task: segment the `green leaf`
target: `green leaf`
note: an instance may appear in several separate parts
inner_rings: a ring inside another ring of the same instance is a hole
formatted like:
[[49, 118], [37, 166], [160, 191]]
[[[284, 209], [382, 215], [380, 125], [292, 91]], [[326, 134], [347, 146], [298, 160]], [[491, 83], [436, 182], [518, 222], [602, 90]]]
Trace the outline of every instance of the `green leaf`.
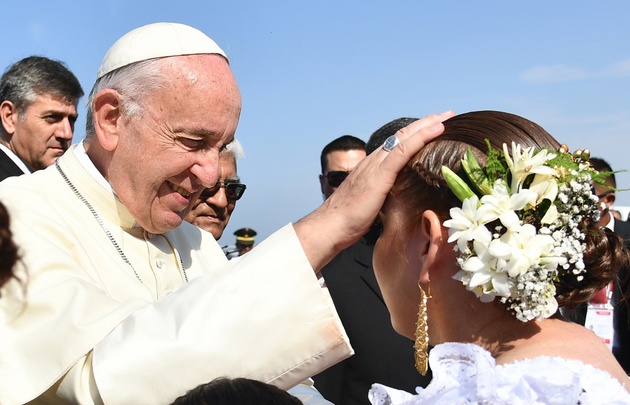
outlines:
[[463, 168], [473, 185], [482, 195], [491, 194], [492, 192], [492, 186], [484, 171], [479, 164], [472, 151], [469, 147], [465, 157], [462, 161]]
[[455, 173], [451, 169], [446, 166], [442, 166], [442, 173], [447, 184], [459, 200], [463, 202], [466, 199], [471, 197], [475, 195], [475, 194], [465, 182]]

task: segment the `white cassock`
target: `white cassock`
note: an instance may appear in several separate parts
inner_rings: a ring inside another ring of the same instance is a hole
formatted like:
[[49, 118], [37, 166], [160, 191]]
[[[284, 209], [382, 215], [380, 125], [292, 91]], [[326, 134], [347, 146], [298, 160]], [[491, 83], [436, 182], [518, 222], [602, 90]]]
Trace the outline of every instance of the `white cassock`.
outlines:
[[60, 171], [55, 165], [33, 174], [0, 182], [0, 200], [9, 208], [12, 231], [23, 256], [23, 265], [18, 268], [24, 289], [13, 281], [3, 287], [0, 300], [0, 404], [22, 404], [37, 398], [36, 403], [167, 404], [194, 387], [220, 376], [255, 378], [288, 389], [353, 353], [326, 288], [321, 288], [291, 225], [284, 227], [241, 258], [228, 261], [213, 236], [186, 222], [176, 229], [161, 235], [151, 234], [140, 228], [87, 158], [81, 145], [75, 145], [58, 160]]

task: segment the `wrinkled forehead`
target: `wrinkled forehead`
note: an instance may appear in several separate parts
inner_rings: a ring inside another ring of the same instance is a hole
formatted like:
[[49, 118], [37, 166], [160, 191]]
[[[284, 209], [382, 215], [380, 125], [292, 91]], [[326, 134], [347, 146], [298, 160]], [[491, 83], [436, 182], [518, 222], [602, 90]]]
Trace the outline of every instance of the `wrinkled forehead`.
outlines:
[[217, 120], [224, 115], [229, 116], [240, 115], [241, 101], [239, 89], [231, 70], [226, 61], [218, 55], [185, 55], [158, 59], [157, 63], [160, 73], [156, 83], [150, 87], [154, 89], [147, 98], [157, 102], [153, 103], [159, 115], [165, 114], [164, 108], [173, 108], [180, 111], [190, 121], [196, 111], [202, 112], [202, 117], [204, 121], [210, 118]]

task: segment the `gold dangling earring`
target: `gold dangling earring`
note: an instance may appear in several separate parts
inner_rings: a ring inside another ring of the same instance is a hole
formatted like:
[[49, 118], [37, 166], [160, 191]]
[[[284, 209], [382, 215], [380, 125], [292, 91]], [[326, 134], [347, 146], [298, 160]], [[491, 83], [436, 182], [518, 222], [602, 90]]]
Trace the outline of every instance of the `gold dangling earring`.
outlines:
[[414, 345], [415, 353], [414, 355], [416, 368], [419, 373], [424, 376], [428, 370], [428, 351], [429, 341], [426, 304], [427, 304], [427, 299], [430, 298], [430, 286], [429, 289], [429, 298], [425, 293], [419, 282], [418, 284], [421, 296], [418, 313], [418, 318], [416, 324], [417, 327], [414, 335], [415, 339]]

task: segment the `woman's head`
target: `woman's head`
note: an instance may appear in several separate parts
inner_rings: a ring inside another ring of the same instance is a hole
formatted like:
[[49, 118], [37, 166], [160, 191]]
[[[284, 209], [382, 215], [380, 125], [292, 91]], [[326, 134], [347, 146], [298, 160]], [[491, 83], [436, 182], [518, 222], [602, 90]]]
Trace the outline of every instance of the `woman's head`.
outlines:
[[548, 148], [557, 149], [560, 145], [550, 134], [537, 124], [517, 115], [495, 111], [479, 111], [457, 115], [444, 122], [445, 130], [441, 136], [424, 147], [408, 164], [408, 168], [399, 175], [394, 193], [409, 196], [408, 202], [416, 209], [433, 209], [447, 219], [450, 207], [460, 206], [461, 202], [446, 185], [442, 171], [442, 166], [446, 166], [465, 179], [461, 163], [469, 147], [481, 165], [485, 165], [488, 150], [486, 140], [496, 149], [502, 150], [503, 144], [517, 143], [523, 147]]
[[[482, 169], [488, 161], [488, 143], [502, 159], [505, 143], [509, 157], [513, 155], [512, 142], [520, 146], [522, 154], [528, 148], [539, 151], [546, 147], [550, 152], [548, 156], [558, 155], [560, 144], [540, 126], [524, 118], [511, 114], [493, 111], [478, 111], [455, 116], [444, 122], [444, 134], [425, 146], [409, 163], [399, 176], [382, 213], [384, 231], [375, 253], [375, 270], [386, 295], [395, 326], [401, 332], [401, 324], [409, 322], [413, 311], [399, 301], [406, 299], [409, 305], [419, 300], [418, 286], [405, 284], [423, 282], [421, 272], [432, 256], [427, 254], [429, 227], [420, 220], [430, 211], [441, 225], [451, 217], [451, 209], [467, 208], [453, 191], [454, 187], [446, 182], [442, 167], [446, 166], [467, 184], [465, 188], [475, 189], [462, 164], [469, 150]], [[555, 295], [559, 305], [573, 305], [586, 300], [598, 289], [604, 286], [612, 277], [610, 262], [628, 260], [609, 251], [609, 247], [618, 245], [619, 239], [591, 225], [585, 232], [584, 262], [588, 271], [578, 276], [572, 274], [575, 264], [561, 264], [572, 270], [558, 273], [558, 282], [542, 293]], [[445, 244], [436, 260], [431, 260], [432, 266], [450, 264], [459, 278], [483, 301], [500, 300], [502, 296], [486, 287], [495, 285], [499, 292], [506, 292], [508, 279], [502, 276], [492, 278], [484, 271], [462, 273], [459, 268], [464, 261], [461, 254], [468, 248], [473, 249], [473, 237], [464, 235], [459, 254], [452, 253], [453, 244]], [[527, 203], [539, 208], [524, 222], [532, 222], [532, 226], [523, 227], [522, 238], [535, 227], [536, 238], [527, 241], [537, 247], [548, 248], [551, 236], [539, 237], [542, 217], [549, 203], [540, 198]], [[493, 239], [492, 234], [506, 233], [507, 226], [496, 217], [491, 221], [485, 222], [481, 232], [491, 236], [476, 252], [477, 258], [466, 265], [484, 264], [487, 247]], [[535, 181], [548, 186], [557, 184], [548, 177], [541, 176]], [[545, 316], [518, 313], [522, 308], [515, 312], [522, 320]], [[522, 188], [511, 183], [513, 177], [506, 174], [503, 179], [508, 187]], [[477, 200], [468, 210], [474, 212], [481, 205]], [[423, 240], [425, 245], [418, 247], [413, 245], [415, 240]], [[449, 238], [448, 230], [442, 226], [443, 239]], [[576, 164], [570, 155], [564, 154], [570, 165]], [[586, 219], [580, 223], [580, 229], [590, 223]], [[534, 176], [530, 176], [527, 181], [527, 189]], [[493, 157], [491, 167], [497, 161]], [[452, 293], [464, 293], [463, 289]], [[394, 269], [394, 262], [400, 268]], [[450, 238], [453, 243], [458, 238]], [[550, 252], [542, 252], [543, 257]], [[503, 266], [494, 262], [493, 266]], [[476, 277], [471, 283], [471, 275]], [[590, 212], [587, 206], [584, 212]]]

